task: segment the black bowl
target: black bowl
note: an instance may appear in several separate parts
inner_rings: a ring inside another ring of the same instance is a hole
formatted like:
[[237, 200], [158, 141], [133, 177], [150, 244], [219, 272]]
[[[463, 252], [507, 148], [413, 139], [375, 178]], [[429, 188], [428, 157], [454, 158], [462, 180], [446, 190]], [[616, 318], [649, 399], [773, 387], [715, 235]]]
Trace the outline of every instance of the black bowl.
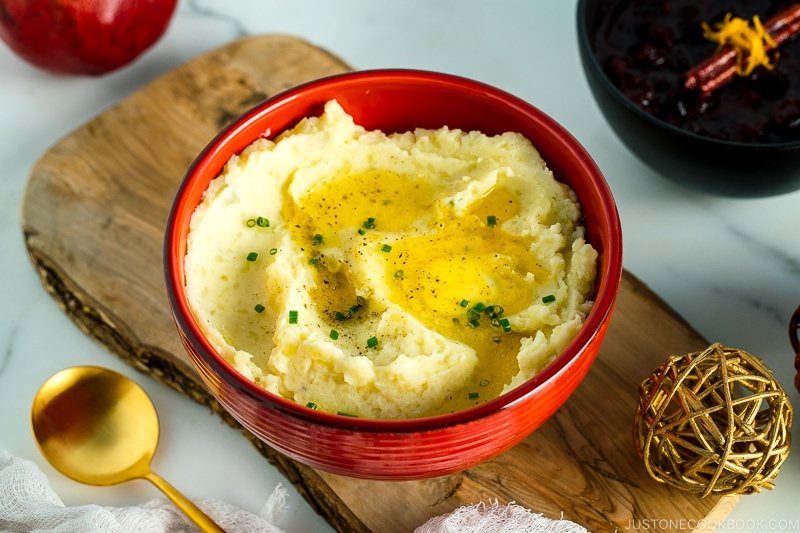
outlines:
[[577, 0], [577, 30], [579, 51], [584, 72], [598, 106], [616, 135], [637, 157], [662, 176], [693, 189], [717, 195], [742, 198], [775, 196], [800, 189], [800, 141], [769, 144], [757, 143], [730, 142], [699, 135], [662, 121], [636, 106], [607, 78], [593, 50], [592, 39], [601, 22], [603, 6], [610, 3], [623, 4], [631, 0]]

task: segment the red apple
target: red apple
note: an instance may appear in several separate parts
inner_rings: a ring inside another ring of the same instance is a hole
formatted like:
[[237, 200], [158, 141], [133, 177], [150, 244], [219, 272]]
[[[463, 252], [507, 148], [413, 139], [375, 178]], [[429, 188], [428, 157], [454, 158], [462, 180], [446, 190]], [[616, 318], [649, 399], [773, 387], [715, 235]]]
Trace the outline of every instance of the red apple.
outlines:
[[6, 42], [15, 53], [32, 64], [52, 72], [98, 75], [115, 70], [131, 62], [163, 35], [175, 10], [177, 0], [0, 0], [0, 39]]

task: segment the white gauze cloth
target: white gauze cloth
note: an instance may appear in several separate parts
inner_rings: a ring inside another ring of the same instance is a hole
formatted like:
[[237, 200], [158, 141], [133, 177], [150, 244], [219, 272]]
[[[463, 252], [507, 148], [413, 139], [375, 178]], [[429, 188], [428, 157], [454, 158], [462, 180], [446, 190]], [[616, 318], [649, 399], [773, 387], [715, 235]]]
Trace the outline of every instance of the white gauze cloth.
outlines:
[[[193, 533], [200, 530], [166, 498], [156, 499], [139, 506], [119, 508], [95, 505], [67, 507], [52, 489], [46, 477], [33, 461], [13, 457], [7, 451], [0, 451], [0, 533], [132, 533], [144, 532], [159, 533]], [[276, 517], [285, 507], [286, 489], [278, 485], [259, 514], [254, 514], [220, 501], [209, 499], [197, 499], [192, 501], [228, 533], [282, 533], [273, 523]]]
[[416, 529], [414, 533], [547, 533], [589, 533], [585, 528], [573, 522], [564, 519], [558, 520], [549, 519], [540, 514], [536, 514], [529, 510], [512, 502], [507, 505], [499, 505], [496, 501], [488, 506], [482, 502], [471, 506], [463, 506], [448, 514], [435, 517]]
[[[0, 533], [196, 533], [198, 528], [166, 498], [155, 499], [142, 505], [122, 508], [94, 505], [67, 507], [53, 490], [45, 476], [33, 461], [14, 457], [5, 451], [0, 451]], [[495, 502], [491, 505], [479, 504], [461, 507], [453, 512], [431, 519], [413, 533], [589, 533], [583, 527], [566, 520], [551, 520], [515, 504], [499, 505]], [[192, 501], [228, 533], [283, 533], [274, 524], [276, 517], [285, 509], [286, 489], [278, 485], [258, 515], [243, 510], [226, 503], [210, 499], [196, 499]]]

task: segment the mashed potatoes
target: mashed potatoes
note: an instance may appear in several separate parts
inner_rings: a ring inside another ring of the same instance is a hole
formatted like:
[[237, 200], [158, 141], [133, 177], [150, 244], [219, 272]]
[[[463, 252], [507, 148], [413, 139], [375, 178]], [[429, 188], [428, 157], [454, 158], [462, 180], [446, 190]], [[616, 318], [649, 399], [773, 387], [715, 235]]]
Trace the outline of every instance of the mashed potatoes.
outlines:
[[575, 336], [591, 307], [598, 254], [584, 239], [580, 208], [571, 189], [555, 180], [531, 142], [514, 132], [493, 137], [444, 128], [389, 135], [360, 127], [332, 100], [320, 118], [307, 118], [274, 142], [261, 138], [229, 162], [220, 176], [211, 183], [192, 219], [186, 259], [186, 284], [192, 309], [215, 348], [243, 375], [268, 390], [303, 405], [334, 413], [371, 418], [410, 418], [450, 412], [484, 402], [524, 382], [548, 364]]

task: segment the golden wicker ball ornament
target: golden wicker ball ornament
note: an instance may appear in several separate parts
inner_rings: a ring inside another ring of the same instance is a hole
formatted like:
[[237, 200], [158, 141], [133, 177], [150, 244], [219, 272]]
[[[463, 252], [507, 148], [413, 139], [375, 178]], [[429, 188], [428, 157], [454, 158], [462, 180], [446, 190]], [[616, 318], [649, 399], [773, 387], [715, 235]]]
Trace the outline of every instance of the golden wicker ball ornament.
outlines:
[[788, 396], [763, 361], [743, 351], [724, 347], [716, 342], [704, 351], [680, 356], [672, 356], [641, 384], [639, 401], [634, 420], [634, 439], [636, 449], [654, 479], [700, 495], [747, 494], [773, 488], [773, 482], [789, 453], [792, 409]]

